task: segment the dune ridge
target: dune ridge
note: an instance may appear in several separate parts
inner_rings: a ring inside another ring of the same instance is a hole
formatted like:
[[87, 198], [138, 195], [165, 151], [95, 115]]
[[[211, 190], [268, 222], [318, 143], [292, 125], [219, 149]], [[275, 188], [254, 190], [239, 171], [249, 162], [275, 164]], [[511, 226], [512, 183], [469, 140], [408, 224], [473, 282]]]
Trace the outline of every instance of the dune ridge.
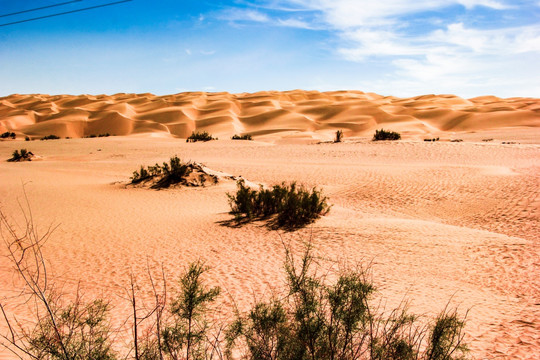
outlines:
[[16, 94], [0, 98], [0, 132], [11, 131], [21, 136], [40, 137], [52, 134], [62, 137], [79, 138], [95, 134], [129, 135], [148, 133], [160, 133], [173, 137], [186, 138], [194, 131], [207, 131], [216, 136], [224, 137], [248, 133], [255, 137], [283, 138], [300, 134], [304, 137], [323, 140], [331, 138], [337, 129], [343, 129], [346, 136], [364, 136], [372, 133], [374, 129], [383, 127], [398, 131], [407, 136], [425, 136], [513, 128], [540, 128], [540, 98], [502, 98], [487, 96], [465, 99], [452, 95], [426, 95], [408, 98], [401, 98], [357, 91], [340, 91], [326, 92], [294, 90], [235, 94], [223, 93], [190, 92], [161, 96], [151, 94], [75, 95]]

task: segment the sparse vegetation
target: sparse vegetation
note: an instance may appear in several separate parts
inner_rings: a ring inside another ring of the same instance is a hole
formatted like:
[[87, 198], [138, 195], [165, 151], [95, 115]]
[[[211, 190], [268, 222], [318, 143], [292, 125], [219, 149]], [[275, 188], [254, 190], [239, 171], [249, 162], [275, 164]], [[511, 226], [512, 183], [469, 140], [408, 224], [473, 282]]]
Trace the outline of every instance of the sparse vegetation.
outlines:
[[27, 151], [27, 149], [20, 149], [20, 151], [18, 150], [14, 150], [11, 158], [6, 161], [12, 162], [29, 161], [31, 161], [34, 156], [35, 155], [31, 152]]
[[204, 141], [204, 142], [212, 140], [217, 140], [217, 139], [212, 137], [209, 133], [205, 131], [203, 132], [197, 132], [193, 131], [191, 135], [186, 139], [186, 142], [191, 142]]
[[481, 140], [484, 142], [490, 142], [494, 140], [493, 138], [486, 138]]
[[246, 134], [242, 135], [234, 134], [231, 139], [234, 140], [252, 140], [252, 136], [250, 134]]
[[343, 131], [341, 130], [337, 130], [335, 136], [334, 143], [338, 143], [342, 141], [343, 137]]
[[40, 139], [43, 140], [56, 140], [61, 138], [59, 137], [51, 134], [51, 135], [46, 136]]
[[401, 135], [399, 133], [382, 129], [378, 130], [377, 129], [372, 139], [373, 141], [390, 140], [397, 140], [401, 139]]
[[[191, 186], [204, 186], [209, 179], [212, 183], [217, 183], [218, 179], [216, 176], [206, 174], [202, 169], [201, 165], [190, 163], [184, 163], [176, 156], [170, 158], [169, 163], [165, 162], [161, 165], [157, 164], [147, 167], [141, 166], [138, 171], [134, 171], [131, 180], [131, 184], [138, 184], [143, 182], [152, 181], [151, 188], [157, 189], [166, 188], [176, 184], [179, 184]], [[193, 173], [199, 174], [190, 179], [190, 175]]]
[[13, 132], [9, 132], [10, 131], [0, 134], [0, 139], [5, 139], [9, 138], [14, 139], [16, 138], [16, 134]]
[[439, 137], [435, 138], [425, 138], [424, 141], [427, 142], [432, 142], [439, 141]]
[[96, 134], [98, 135], [94, 134], [88, 135], [83, 138], [87, 138], [106, 137], [112, 136], [108, 133], [103, 133], [105, 134]]
[[[458, 315], [457, 311], [446, 308], [433, 321], [426, 324], [417, 316], [411, 315], [403, 305], [389, 311], [377, 305], [376, 292], [369, 269], [347, 267], [339, 271], [324, 270], [313, 255], [311, 243], [307, 244], [303, 255], [297, 258], [286, 245], [284, 266], [286, 285], [282, 295], [258, 302], [246, 313], [238, 312], [232, 323], [216, 324], [216, 318], [209, 318], [213, 311], [212, 306], [220, 294], [220, 288], [207, 286], [203, 278], [208, 269], [201, 261], [193, 262], [180, 277], [178, 289], [169, 302], [167, 296], [167, 282], [163, 272], [161, 290], [148, 271], [155, 304], [148, 308], [144, 306], [139, 288], [132, 276], [127, 299], [132, 306], [132, 348], [126, 349], [116, 345], [113, 339], [122, 337], [109, 324], [110, 307], [106, 301], [100, 299], [85, 302], [79, 290], [71, 302], [54, 290], [54, 285], [50, 281], [42, 248], [54, 229], [50, 229], [41, 236], [32, 222], [32, 217], [26, 214], [26, 227], [20, 232], [11, 225], [4, 213], [0, 209], [0, 234], [6, 246], [9, 263], [25, 284], [22, 301], [30, 306], [35, 323], [19, 322], [9, 311], [9, 306], [0, 299], [0, 315], [8, 330], [0, 336], [0, 343], [21, 358], [71, 360], [95, 359], [176, 360], [244, 359], [255, 360], [381, 360], [385, 359], [422, 360], [466, 360], [468, 349], [464, 341], [465, 320]], [[138, 328], [150, 323], [145, 329]]]
[[30, 141], [30, 137], [26, 136], [25, 137], [25, 141]]
[[463, 330], [464, 322], [455, 312], [443, 311], [432, 326], [420, 326], [417, 317], [408, 313], [404, 305], [386, 313], [373, 305], [375, 289], [366, 271], [346, 269], [337, 273], [334, 281], [319, 275], [313, 267], [315, 260], [308, 247], [303, 256], [296, 260], [286, 248], [285, 270], [287, 281], [286, 296], [258, 303], [246, 314], [240, 314], [227, 331], [227, 351], [229, 355], [234, 351], [243, 353], [241, 359], [258, 360], [315, 359], [320, 360], [340, 359], [345, 360], [365, 359], [370, 360], [396, 359], [449, 360], [465, 359], [467, 348], [463, 341]]
[[284, 184], [272, 186], [272, 189], [265, 189], [262, 185], [258, 190], [254, 190], [245, 184], [244, 180], [237, 181], [237, 191], [234, 195], [228, 194], [231, 209], [230, 213], [234, 215], [237, 220], [243, 220], [264, 219], [276, 214], [275, 225], [284, 228], [296, 228], [304, 226], [312, 222], [329, 211], [330, 207], [327, 203], [327, 198], [318, 190], [314, 188], [310, 190], [298, 185], [294, 182], [288, 185]]
[[461, 139], [451, 139], [450, 142], [463, 142], [463, 140]]

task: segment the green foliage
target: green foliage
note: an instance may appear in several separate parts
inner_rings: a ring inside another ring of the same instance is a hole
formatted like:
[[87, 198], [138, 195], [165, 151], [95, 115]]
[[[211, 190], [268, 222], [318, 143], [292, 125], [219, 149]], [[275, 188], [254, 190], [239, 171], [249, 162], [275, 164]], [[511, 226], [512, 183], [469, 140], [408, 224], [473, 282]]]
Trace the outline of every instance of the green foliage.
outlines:
[[186, 139], [186, 142], [193, 142], [202, 141], [207, 142], [205, 141], [215, 140], [209, 133], [205, 131], [203, 132], [197, 132], [193, 131], [191, 135]]
[[246, 134], [242, 135], [234, 134], [231, 139], [234, 140], [252, 140], [252, 136], [250, 134]]
[[[43, 317], [36, 327], [28, 336], [28, 351], [39, 359], [61, 359], [82, 360], [91, 359], [108, 360], [117, 359], [111, 347], [110, 334], [110, 329], [107, 319], [109, 308], [108, 304], [101, 300], [96, 300], [88, 304], [83, 304], [78, 301], [67, 306], [53, 309], [53, 317]], [[56, 307], [56, 302], [49, 303]]]
[[[401, 306], [393, 310], [387, 315], [372, 305], [375, 289], [366, 271], [347, 269], [336, 274], [332, 279], [317, 275], [317, 269], [313, 269], [314, 259], [309, 246], [303, 256], [296, 260], [286, 248], [285, 270], [287, 277], [286, 296], [255, 304], [246, 315], [239, 314], [228, 330], [226, 336], [227, 354], [243, 352], [243, 359], [256, 360], [286, 360], [290, 359], [305, 360], [354, 360], [358, 359], [375, 360], [453, 360], [464, 359], [467, 349], [462, 343], [463, 338], [462, 329], [464, 323], [453, 313], [443, 312], [432, 327], [427, 328], [417, 324], [418, 318], [407, 313], [406, 308]], [[422, 343], [428, 337], [428, 344]]]
[[244, 179], [237, 182], [237, 191], [234, 195], [228, 194], [231, 209], [230, 213], [234, 215], [239, 220], [244, 217], [249, 220], [266, 218], [277, 214], [276, 223], [277, 227], [290, 228], [296, 228], [304, 226], [312, 222], [328, 211], [330, 207], [327, 203], [327, 199], [320, 191], [315, 189], [308, 190], [296, 183], [276, 185], [271, 189], [266, 189], [261, 186], [258, 191], [246, 186]]
[[60, 137], [51, 134], [51, 135], [46, 136], [40, 139], [43, 140], [53, 140], [60, 139]]
[[170, 187], [171, 185], [183, 182], [188, 175], [192, 172], [192, 168], [189, 163], [184, 163], [176, 156], [170, 158], [169, 163], [164, 162], [163, 165], [156, 164], [148, 167], [141, 166], [139, 170], [133, 172], [133, 176], [131, 178], [131, 184], [137, 184], [147, 180], [156, 179], [158, 180], [151, 186], [157, 189]]
[[14, 139], [16, 138], [16, 134], [13, 132], [9, 132], [10, 131], [0, 134], [0, 139], [5, 139], [9, 138]]
[[201, 276], [209, 269], [200, 262], [196, 262], [191, 264], [180, 280], [180, 291], [172, 301], [170, 310], [173, 318], [165, 325], [162, 335], [164, 352], [173, 359], [203, 359], [208, 358], [208, 353], [212, 351], [207, 346], [207, 334], [209, 326], [205, 318], [209, 305], [214, 302], [220, 292], [219, 287], [208, 288], [204, 283]]
[[334, 142], [337, 143], [341, 142], [343, 137], [343, 131], [341, 130], [337, 130], [336, 133], [335, 137]]
[[388, 140], [397, 140], [401, 139], [401, 135], [399, 133], [391, 131], [387, 131], [383, 129], [379, 129], [381, 130], [376, 130], [376, 131], [373, 137], [373, 141]]

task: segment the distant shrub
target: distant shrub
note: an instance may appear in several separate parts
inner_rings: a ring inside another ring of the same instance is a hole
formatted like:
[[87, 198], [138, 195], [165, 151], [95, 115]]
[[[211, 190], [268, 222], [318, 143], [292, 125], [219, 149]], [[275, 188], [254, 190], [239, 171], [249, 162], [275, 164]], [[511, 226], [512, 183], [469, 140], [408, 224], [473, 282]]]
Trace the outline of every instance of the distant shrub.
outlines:
[[204, 131], [205, 132], [192, 132], [192, 133], [186, 140], [186, 142], [191, 142], [204, 141], [204, 142], [212, 140], [217, 140], [211, 136], [208, 132]]
[[376, 130], [376, 131], [373, 137], [373, 141], [388, 140], [397, 140], [401, 139], [401, 135], [399, 133], [391, 131], [387, 131], [383, 129], [379, 129], [381, 130]]
[[260, 186], [259, 190], [254, 190], [245, 185], [244, 179], [237, 182], [237, 191], [234, 195], [228, 194], [231, 209], [230, 213], [234, 215], [238, 220], [245, 218], [249, 220], [266, 218], [273, 215], [277, 215], [276, 220], [277, 227], [292, 228], [296, 228], [304, 226], [312, 222], [329, 211], [330, 207], [327, 203], [327, 199], [320, 191], [315, 189], [308, 190], [294, 182], [288, 185], [284, 184], [272, 186], [272, 189], [266, 189]]
[[335, 136], [334, 143], [338, 143], [342, 141], [343, 135], [343, 131], [341, 130], [337, 130]]
[[16, 134], [13, 132], [9, 132], [10, 131], [0, 134], [0, 138], [2, 139], [6, 139], [9, 138], [14, 139], [16, 138]]
[[450, 142], [463, 142], [463, 140], [461, 139], [451, 139]]
[[249, 134], [242, 135], [234, 134], [231, 139], [234, 140], [252, 140], [252, 136]]
[[435, 138], [425, 138], [424, 141], [427, 142], [432, 142], [439, 141], [439, 137]]
[[483, 142], [490, 142], [494, 140], [493, 138], [485, 138], [487, 139], [482, 139]]
[[25, 136], [25, 141], [30, 141], [30, 138], [27, 136]]
[[85, 136], [85, 138], [89, 138], [104, 137], [108, 137], [111, 135], [108, 133], [103, 133], [105, 134], [101, 134], [95, 135], [97, 134], [92, 134]]
[[11, 158], [6, 161], [12, 162], [27, 161], [31, 161], [31, 158], [35, 155], [31, 152], [27, 151], [27, 149], [20, 149], [20, 151], [18, 150], [14, 150]]
[[43, 140], [53, 140], [60, 139], [60, 137], [51, 134], [51, 135], [46, 136], [40, 139]]

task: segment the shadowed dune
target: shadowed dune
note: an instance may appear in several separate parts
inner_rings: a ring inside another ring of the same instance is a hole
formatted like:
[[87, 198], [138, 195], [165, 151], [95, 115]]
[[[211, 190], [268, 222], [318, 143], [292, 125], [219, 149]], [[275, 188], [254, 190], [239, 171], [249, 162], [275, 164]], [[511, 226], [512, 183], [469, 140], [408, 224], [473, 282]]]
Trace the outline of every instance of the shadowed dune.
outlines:
[[315, 139], [329, 140], [337, 129], [342, 129], [347, 137], [368, 136], [376, 129], [383, 127], [403, 132], [405, 136], [444, 136], [445, 132], [455, 133], [514, 128], [540, 127], [540, 99], [528, 98], [513, 98], [503, 99], [492, 96], [487, 96], [465, 99], [452, 95], [426, 95], [408, 98], [400, 98], [356, 91], [342, 91], [326, 92], [294, 90], [290, 91], [265, 91], [241, 94], [193, 92], [162, 96], [149, 94], [81, 95], [11, 95], [0, 99], [0, 132], [8, 131], [23, 135], [38, 137], [52, 134], [63, 137], [67, 136], [76, 138], [101, 133], [124, 135], [159, 132], [175, 137], [186, 138], [193, 130], [207, 131], [216, 136], [229, 137], [236, 133], [246, 133], [276, 140], [299, 133]]

